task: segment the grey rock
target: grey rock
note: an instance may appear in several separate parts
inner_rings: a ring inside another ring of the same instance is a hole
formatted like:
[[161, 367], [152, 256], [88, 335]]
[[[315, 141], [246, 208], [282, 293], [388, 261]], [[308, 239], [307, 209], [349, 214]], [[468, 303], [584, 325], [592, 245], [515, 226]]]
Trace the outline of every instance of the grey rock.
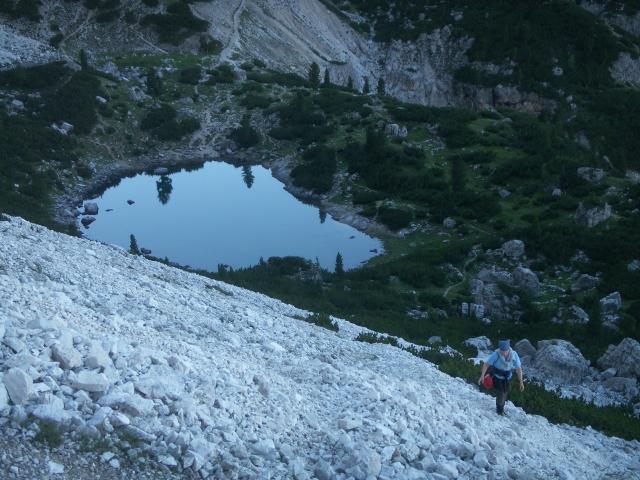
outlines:
[[600, 299], [600, 304], [602, 311], [603, 315], [609, 315], [617, 313], [620, 309], [622, 305], [622, 301], [620, 293], [616, 291]]
[[314, 473], [318, 480], [335, 480], [336, 476], [334, 469], [324, 460], [320, 459], [316, 464], [314, 468]]
[[112, 361], [108, 354], [102, 347], [99, 343], [95, 342], [91, 344], [89, 352], [85, 360], [85, 366], [92, 369], [101, 368], [106, 368], [112, 365]]
[[97, 215], [99, 210], [97, 203], [92, 202], [88, 202], [84, 204], [84, 212], [82, 212], [86, 215]]
[[621, 377], [615, 376], [617, 377], [610, 377], [603, 381], [603, 385], [608, 389], [625, 394], [627, 394], [634, 397], [637, 392], [637, 388], [638, 380], [635, 378], [631, 378]]
[[590, 208], [586, 208], [582, 202], [580, 202], [574, 217], [577, 224], [588, 228], [592, 228], [610, 218], [612, 213], [612, 207], [607, 203], [602, 207], [597, 206]]
[[4, 384], [5, 383], [0, 383], [0, 412], [2, 412], [9, 404], [9, 398], [8, 393]]
[[427, 340], [429, 344], [441, 344], [442, 342], [442, 338], [439, 336], [432, 336]]
[[523, 241], [514, 239], [515, 240], [510, 240], [504, 243], [501, 247], [504, 255], [513, 259], [517, 259], [523, 256], [525, 252], [525, 245]]
[[583, 167], [579, 167], [577, 170], [577, 175], [586, 181], [598, 184], [603, 180], [604, 176], [604, 170], [599, 168]]
[[538, 350], [533, 361], [533, 366], [546, 377], [558, 383], [567, 384], [579, 384], [588, 373], [589, 369], [589, 362], [584, 358], [579, 350], [568, 341], [557, 339], [538, 342]]
[[59, 343], [52, 346], [51, 351], [52, 359], [60, 364], [61, 368], [67, 370], [82, 366], [82, 355], [73, 347], [66, 344]]
[[511, 192], [505, 189], [499, 189], [498, 192], [499, 196], [503, 199], [508, 198], [511, 194]]
[[81, 223], [86, 227], [92, 223], [96, 220], [96, 218], [92, 216], [86, 216], [81, 219]]
[[[630, 272], [635, 272], [639, 270], [640, 270], [640, 259], [634, 259], [634, 260], [630, 262], [627, 266], [627, 270]], [[1, 335], [0, 333], [0, 337], [1, 339]]]
[[83, 390], [90, 392], [104, 392], [110, 387], [111, 382], [105, 374], [87, 370], [83, 370], [78, 373], [74, 382], [74, 387]]
[[42, 421], [53, 423], [57, 425], [62, 425], [69, 421], [70, 417], [70, 413], [65, 410], [58, 405], [48, 404], [43, 405], [39, 405], [33, 410], [32, 415]]
[[390, 137], [395, 138], [406, 138], [408, 134], [407, 128], [405, 126], [401, 126], [397, 124], [387, 124], [385, 128], [385, 134]]
[[590, 319], [588, 314], [580, 307], [576, 305], [574, 305], [569, 308], [569, 313], [570, 315], [569, 320], [571, 323], [584, 324], [588, 323]]
[[532, 297], [537, 297], [540, 292], [540, 283], [537, 276], [534, 272], [527, 268], [519, 266], [515, 268], [512, 274], [514, 285], [520, 288]]
[[443, 227], [449, 229], [455, 228], [456, 224], [456, 221], [452, 218], [448, 217], [443, 220]]
[[3, 379], [4, 385], [11, 401], [16, 405], [21, 405], [26, 402], [33, 391], [33, 382], [31, 376], [21, 369], [16, 367], [9, 370], [4, 376]]
[[26, 349], [26, 345], [22, 341], [12, 335], [11, 337], [5, 337], [2, 343], [11, 349], [15, 353], [20, 353]]
[[598, 277], [586, 274], [581, 274], [571, 286], [571, 291], [575, 293], [583, 291], [588, 290], [597, 286], [600, 281]]
[[530, 356], [528, 357], [534, 358], [537, 352], [536, 348], [534, 347], [528, 339], [523, 339], [514, 344], [514, 349], [520, 357]]
[[620, 342], [617, 346], [611, 344], [607, 350], [598, 361], [598, 365], [603, 368], [613, 368], [617, 369], [617, 374], [624, 377], [635, 377], [640, 378], [640, 342], [634, 339], [627, 337]]
[[480, 351], [485, 351], [491, 349], [491, 341], [488, 337], [484, 336], [475, 337], [466, 339], [463, 343], [465, 345], [477, 348], [479, 352]]

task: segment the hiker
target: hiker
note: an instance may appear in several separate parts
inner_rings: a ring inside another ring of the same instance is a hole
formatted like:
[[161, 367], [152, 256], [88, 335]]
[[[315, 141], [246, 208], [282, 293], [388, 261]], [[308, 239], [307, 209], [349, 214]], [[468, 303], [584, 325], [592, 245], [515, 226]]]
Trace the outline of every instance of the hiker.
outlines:
[[477, 383], [482, 384], [486, 373], [492, 376], [493, 385], [496, 390], [496, 410], [499, 415], [504, 415], [504, 406], [507, 399], [510, 387], [510, 383], [513, 373], [512, 371], [515, 370], [519, 383], [519, 390], [523, 392], [524, 388], [521, 361], [517, 352], [511, 349], [509, 340], [501, 340], [499, 343], [499, 348], [490, 355], [483, 364], [481, 375]]

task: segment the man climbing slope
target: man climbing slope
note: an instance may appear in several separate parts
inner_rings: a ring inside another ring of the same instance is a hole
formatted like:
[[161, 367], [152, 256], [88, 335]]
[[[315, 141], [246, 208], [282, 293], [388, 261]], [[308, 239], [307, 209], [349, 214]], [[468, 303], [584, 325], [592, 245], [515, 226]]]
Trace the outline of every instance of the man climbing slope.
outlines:
[[496, 390], [496, 410], [499, 415], [504, 415], [504, 406], [507, 399], [510, 387], [510, 383], [514, 369], [519, 381], [519, 387], [520, 391], [524, 390], [522, 366], [519, 356], [515, 351], [511, 349], [509, 340], [501, 340], [499, 343], [499, 348], [492, 353], [483, 364], [481, 374], [478, 383], [482, 385], [484, 377], [487, 373], [493, 378], [493, 385]]

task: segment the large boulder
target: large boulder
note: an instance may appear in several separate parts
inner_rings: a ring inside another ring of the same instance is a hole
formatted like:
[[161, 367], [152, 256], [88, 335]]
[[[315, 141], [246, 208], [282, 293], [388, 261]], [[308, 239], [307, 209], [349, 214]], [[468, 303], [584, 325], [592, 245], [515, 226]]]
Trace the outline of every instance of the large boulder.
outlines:
[[585, 207], [581, 201], [575, 213], [575, 220], [577, 224], [588, 228], [592, 228], [610, 218], [612, 213], [612, 207], [607, 203], [602, 207], [597, 206], [590, 208]]
[[491, 349], [491, 341], [488, 337], [484, 336], [475, 337], [466, 339], [463, 344], [467, 346], [474, 347], [478, 350], [479, 353]]
[[598, 285], [600, 280], [596, 277], [591, 275], [585, 274], [581, 274], [571, 286], [571, 291], [575, 293], [583, 291], [588, 290]]
[[81, 370], [76, 377], [74, 383], [74, 388], [90, 392], [103, 392], [107, 390], [111, 384], [111, 382], [105, 374], [89, 370]]
[[401, 126], [397, 124], [387, 124], [385, 127], [385, 134], [390, 137], [395, 138], [406, 138], [408, 134], [407, 128], [405, 126]]
[[600, 304], [603, 315], [609, 315], [616, 314], [619, 310], [622, 305], [622, 301], [620, 293], [616, 291], [600, 299]]
[[586, 181], [598, 184], [603, 180], [604, 176], [604, 170], [599, 168], [583, 167], [579, 167], [577, 170], [577, 175]]
[[569, 342], [561, 339], [552, 339], [538, 342], [538, 350], [533, 361], [532, 365], [537, 371], [556, 383], [567, 384], [576, 384], [581, 382], [584, 377], [588, 374], [589, 368], [589, 362], [583, 356], [579, 350]]
[[60, 364], [61, 368], [67, 370], [79, 367], [82, 363], [82, 358], [80, 353], [71, 345], [64, 343], [59, 343], [52, 346], [51, 351], [52, 359]]
[[520, 266], [515, 268], [512, 274], [514, 285], [520, 288], [532, 297], [537, 297], [540, 292], [540, 283], [536, 273], [525, 267]]
[[528, 339], [522, 339], [515, 344], [513, 348], [518, 354], [522, 358], [527, 357], [534, 358], [537, 352], [536, 348], [534, 347]]
[[4, 385], [11, 400], [15, 405], [20, 405], [26, 403], [26, 402], [33, 391], [33, 382], [31, 377], [22, 369], [15, 367], [9, 370], [4, 376], [3, 379]]
[[640, 342], [631, 338], [625, 338], [616, 346], [611, 344], [607, 350], [598, 361], [598, 365], [604, 369], [611, 368], [615, 368], [618, 375], [623, 377], [634, 376], [640, 378]]
[[97, 203], [92, 202], [88, 202], [84, 204], [84, 214], [87, 215], [97, 215], [99, 210]]
[[513, 259], [517, 259], [523, 256], [525, 252], [525, 246], [524, 242], [520, 240], [514, 239], [515, 240], [510, 240], [504, 243], [501, 248], [505, 256], [509, 257]]

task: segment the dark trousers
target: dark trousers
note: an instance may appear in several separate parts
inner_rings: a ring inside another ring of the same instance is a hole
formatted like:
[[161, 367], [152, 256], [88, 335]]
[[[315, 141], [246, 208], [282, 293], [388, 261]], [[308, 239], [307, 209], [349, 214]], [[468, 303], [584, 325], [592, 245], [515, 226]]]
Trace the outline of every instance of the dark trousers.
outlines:
[[[489, 370], [489, 374], [491, 374], [496, 392], [496, 410], [498, 414], [502, 414], [504, 411], [504, 406], [508, 398], [509, 391], [510, 387], [510, 379], [503, 379], [496, 377], [496, 369], [490, 366]], [[503, 372], [500, 371], [502, 377]]]

